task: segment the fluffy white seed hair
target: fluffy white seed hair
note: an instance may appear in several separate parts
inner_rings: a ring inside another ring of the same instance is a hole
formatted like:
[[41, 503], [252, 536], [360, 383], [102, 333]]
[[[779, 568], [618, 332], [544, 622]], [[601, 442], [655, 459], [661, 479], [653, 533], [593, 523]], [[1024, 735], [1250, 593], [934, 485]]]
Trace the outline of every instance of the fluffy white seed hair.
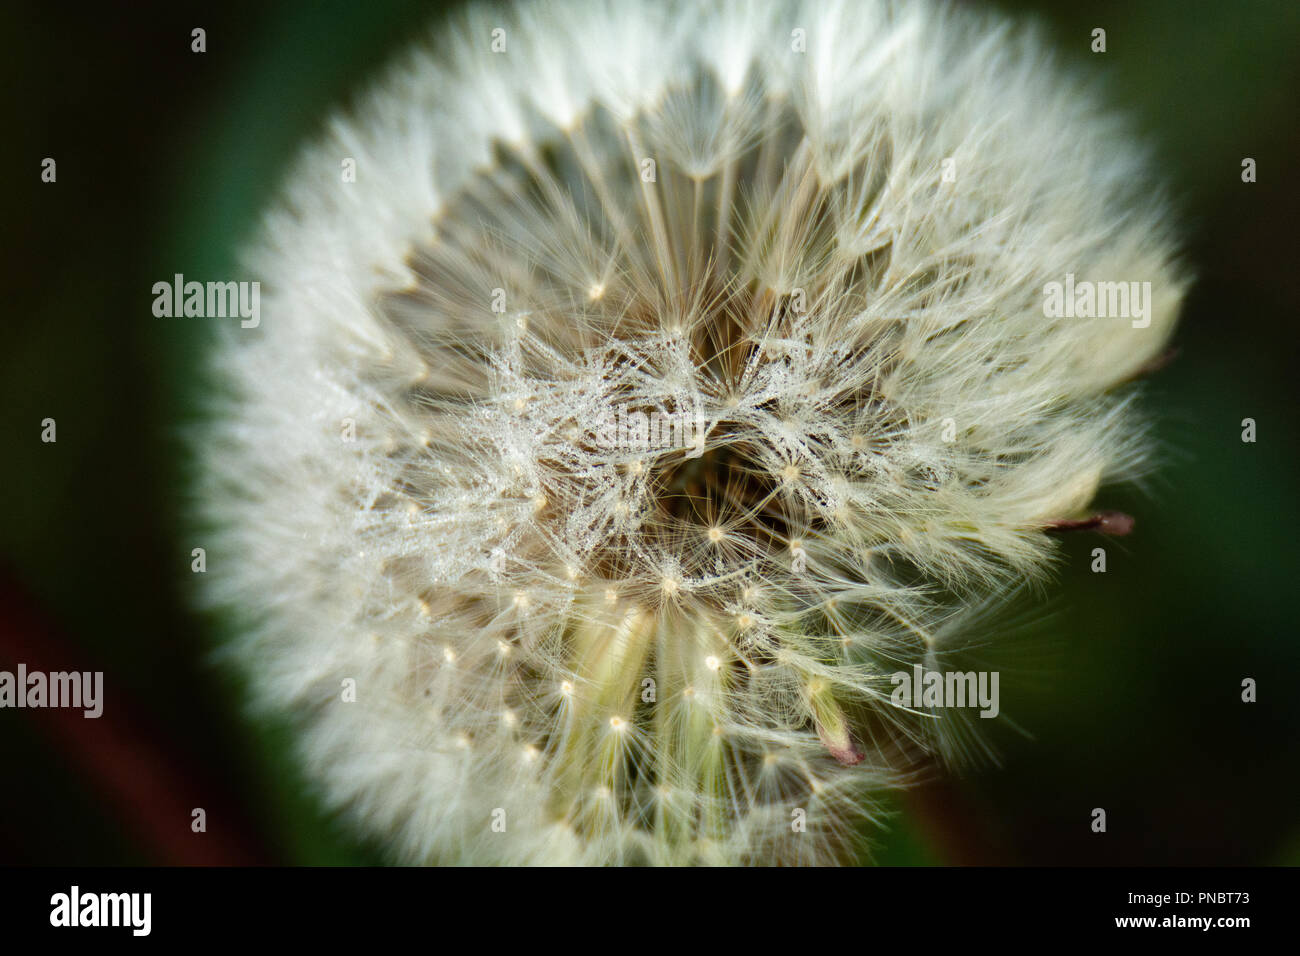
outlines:
[[[1035, 35], [963, 12], [881, 2], [629, 3], [559, 0], [507, 10], [475, 6], [397, 65], [301, 158], [245, 263], [262, 285], [261, 327], [226, 329], [212, 362], [222, 392], [202, 444], [212, 603], [238, 611], [242, 635], [233, 647], [261, 704], [297, 719], [304, 758], [325, 794], [406, 861], [537, 863], [797, 863], [847, 860], [873, 791], [896, 780], [917, 748], [944, 750], [939, 712], [892, 705], [890, 673], [936, 662], [975, 625], [973, 608], [1049, 565], [1052, 523], [1081, 516], [1101, 482], [1134, 477], [1150, 445], [1122, 387], [1164, 350], [1184, 285], [1140, 151], [1079, 84], [1051, 65]], [[1151, 282], [1150, 322], [1045, 315], [1043, 288], [1069, 275], [1079, 282]]]

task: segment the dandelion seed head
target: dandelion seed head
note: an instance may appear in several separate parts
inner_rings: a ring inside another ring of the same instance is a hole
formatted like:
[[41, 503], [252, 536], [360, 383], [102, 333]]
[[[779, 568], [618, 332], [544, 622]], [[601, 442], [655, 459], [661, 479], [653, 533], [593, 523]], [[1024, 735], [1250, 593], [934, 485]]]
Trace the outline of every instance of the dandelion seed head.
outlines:
[[[389, 843], [397, 859], [422, 862], [726, 863], [840, 860], [874, 790], [898, 781], [890, 755], [861, 747], [863, 713], [900, 746], [934, 743], [920, 716], [888, 705], [887, 674], [935, 655], [990, 594], [1045, 573], [1054, 549], [1045, 528], [1086, 508], [1102, 484], [1137, 476], [1150, 459], [1142, 421], [1124, 385], [1165, 348], [1183, 291], [1164, 208], [1128, 131], [1046, 55], [1040, 38], [994, 19], [919, 3], [726, 1], [717, 5], [556, 0], [505, 11], [476, 6], [398, 63], [303, 155], [245, 260], [263, 281], [262, 327], [225, 335], [212, 362], [222, 389], [203, 443], [205, 513], [218, 530], [210, 600], [240, 611], [244, 634], [235, 647], [264, 706], [301, 715], [303, 757], [331, 800]], [[1044, 315], [1042, 288], [1065, 277], [1151, 282], [1149, 323]], [[816, 800], [806, 831], [791, 830], [790, 810]], [[619, 409], [645, 417], [647, 432], [613, 426]], [[352, 676], [365, 703], [337, 701], [339, 681]], [[356, 182], [337, 182], [340, 158], [357, 159]], [[508, 832], [492, 832], [492, 809], [508, 811]], [[496, 26], [509, 38], [502, 54], [488, 49]]]

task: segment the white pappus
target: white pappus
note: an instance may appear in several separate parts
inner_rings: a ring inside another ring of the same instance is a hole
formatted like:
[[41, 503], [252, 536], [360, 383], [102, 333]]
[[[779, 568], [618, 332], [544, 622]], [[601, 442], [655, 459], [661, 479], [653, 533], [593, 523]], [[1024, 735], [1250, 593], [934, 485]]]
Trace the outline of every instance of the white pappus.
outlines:
[[[1124, 386], [1165, 349], [1186, 282], [1141, 150], [1077, 80], [1053, 65], [1036, 35], [999, 20], [926, 3], [561, 1], [469, 9], [396, 64], [301, 156], [244, 263], [263, 289], [259, 328], [223, 328], [211, 363], [218, 392], [202, 441], [201, 511], [212, 527], [207, 600], [237, 613], [241, 635], [231, 647], [262, 706], [294, 715], [305, 761], [330, 802], [385, 839], [399, 861], [456, 863], [821, 863], [847, 860], [873, 792], [899, 780], [911, 753], [945, 748], [934, 714], [891, 705], [891, 672], [933, 666], [989, 598], [1049, 567], [1052, 523], [1081, 517], [1101, 483], [1135, 477], [1149, 460], [1149, 440]], [[1069, 275], [1096, 282], [1150, 282], [1147, 322], [1045, 314], [1042, 288]], [[596, 434], [619, 411], [652, 428]]]

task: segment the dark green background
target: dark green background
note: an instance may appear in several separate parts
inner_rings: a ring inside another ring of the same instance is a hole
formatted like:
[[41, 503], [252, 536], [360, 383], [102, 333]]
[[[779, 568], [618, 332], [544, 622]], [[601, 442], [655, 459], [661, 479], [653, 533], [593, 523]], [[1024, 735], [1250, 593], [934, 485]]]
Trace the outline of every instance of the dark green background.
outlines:
[[[142, 4], [94, 13], [57, 3], [31, 4], [16, 14], [1, 67], [6, 95], [3, 208], [6, 309], [0, 406], [3, 494], [0, 669], [13, 669], [19, 639], [37, 640], [73, 667], [106, 671], [106, 723], [127, 751], [106, 756], [102, 738], [60, 734], [45, 714], [0, 710], [0, 863], [148, 863], [228, 859], [312, 864], [374, 862], [379, 856], [318, 810], [289, 756], [285, 729], [243, 719], [237, 683], [208, 664], [215, 628], [188, 611], [192, 538], [185, 525], [183, 429], [195, 414], [194, 374], [206, 332], [201, 322], [153, 318], [151, 284], [173, 275], [223, 277], [294, 151], [349, 89], [428, 21], [432, 7], [414, 2]], [[1029, 736], [1001, 724], [994, 736], [1003, 760], [902, 799], [887, 828], [873, 833], [877, 860], [888, 863], [1275, 864], [1300, 862], [1296, 613], [1297, 435], [1294, 395], [1300, 292], [1297, 263], [1300, 4], [1289, 1], [1001, 4], [1041, 20], [1067, 62], [1108, 79], [1110, 97], [1149, 137], [1185, 220], [1186, 259], [1196, 276], [1177, 338], [1181, 357], [1146, 386], [1145, 406], [1157, 417], [1163, 468], [1144, 488], [1104, 491], [1100, 503], [1138, 516], [1135, 535], [1108, 544], [1109, 572], [1089, 573], [1090, 536], [1068, 539], [1059, 586], [1006, 619], [1014, 650], [1003, 662], [1002, 708]], [[173, 810], [193, 797], [209, 811], [208, 832], [197, 836]], [[144, 780], [149, 799], [123, 802], [110, 780]], [[58, 159], [58, 184], [39, 182], [42, 157]], [[1259, 703], [1240, 703], [1241, 678], [1259, 681]], [[1108, 53], [1089, 53], [1090, 30], [1107, 29]], [[1090, 832], [1091, 808], [1108, 809], [1108, 833]], [[206, 28], [208, 52], [190, 53], [190, 28]], [[39, 441], [42, 418], [58, 420], [58, 444]], [[1259, 183], [1241, 183], [1240, 161], [1257, 159]], [[1242, 444], [1240, 421], [1257, 419], [1258, 443]]]

